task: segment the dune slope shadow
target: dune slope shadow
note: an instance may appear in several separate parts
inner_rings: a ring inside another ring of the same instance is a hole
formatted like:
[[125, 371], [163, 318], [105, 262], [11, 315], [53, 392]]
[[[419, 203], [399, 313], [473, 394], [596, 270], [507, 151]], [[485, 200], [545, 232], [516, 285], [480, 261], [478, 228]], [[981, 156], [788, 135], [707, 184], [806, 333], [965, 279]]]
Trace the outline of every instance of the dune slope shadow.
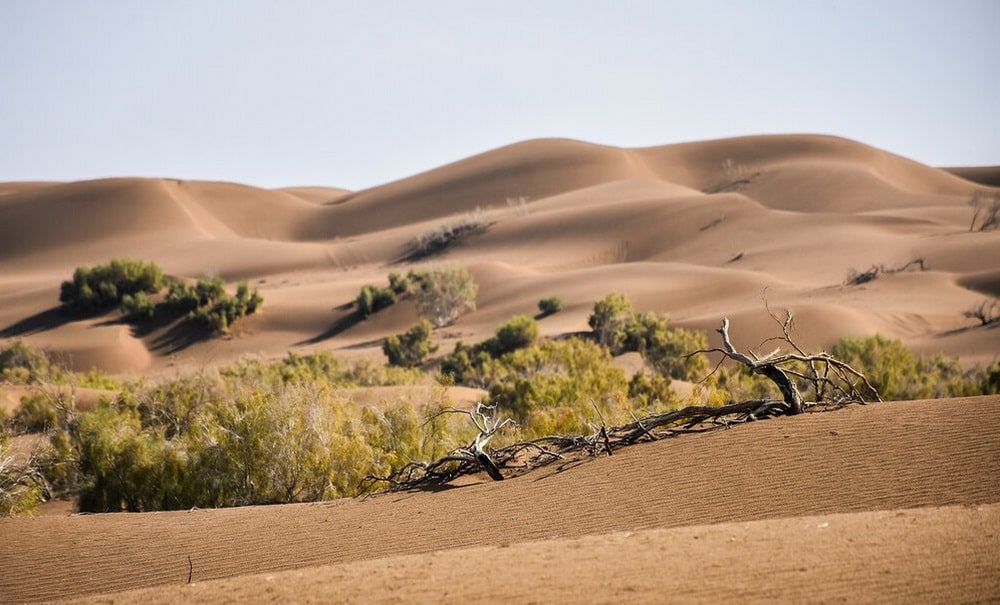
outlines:
[[103, 312], [84, 314], [71, 312], [61, 306], [55, 306], [27, 317], [0, 329], [0, 338], [13, 338], [35, 334], [55, 329], [70, 323], [100, 316]]

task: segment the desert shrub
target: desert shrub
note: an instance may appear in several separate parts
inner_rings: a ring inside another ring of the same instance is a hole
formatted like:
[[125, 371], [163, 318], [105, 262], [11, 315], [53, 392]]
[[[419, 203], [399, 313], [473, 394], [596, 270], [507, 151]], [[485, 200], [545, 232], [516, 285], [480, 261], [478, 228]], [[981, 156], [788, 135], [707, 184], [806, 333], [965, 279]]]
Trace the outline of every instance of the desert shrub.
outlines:
[[561, 300], [557, 297], [551, 296], [539, 300], [538, 305], [538, 309], [542, 316], [548, 316], [559, 312], [562, 308]]
[[389, 287], [395, 294], [400, 295], [407, 293], [410, 288], [410, 281], [408, 276], [397, 273], [391, 273], [388, 275]]
[[60, 405], [53, 394], [35, 391], [21, 397], [20, 404], [13, 415], [12, 423], [20, 431], [37, 433], [46, 431], [61, 424], [62, 415]]
[[647, 361], [660, 373], [675, 379], [691, 381], [700, 379], [707, 372], [708, 366], [706, 357], [702, 354], [687, 356], [691, 353], [708, 348], [707, 336], [702, 332], [678, 328], [669, 328], [667, 316], [652, 312], [635, 314], [626, 329], [626, 349], [640, 352]]
[[420, 234], [410, 245], [406, 260], [418, 260], [441, 252], [472, 236], [485, 232], [491, 226], [481, 211], [463, 216], [457, 220], [442, 223], [427, 232]]
[[463, 384], [474, 387], [484, 387], [488, 386], [483, 373], [483, 368], [488, 365], [492, 358], [486, 347], [482, 346], [482, 343], [470, 346], [461, 341], [457, 341], [452, 353], [442, 357], [440, 370], [442, 375], [457, 384]]
[[121, 309], [128, 319], [136, 321], [151, 320], [155, 314], [155, 305], [145, 292], [137, 292], [135, 295], [127, 294], [122, 297], [121, 305]]
[[[94, 411], [81, 415], [72, 432], [81, 472], [80, 509], [90, 511], [153, 510], [309, 501], [356, 495], [361, 488], [361, 480], [369, 473], [384, 474], [412, 459], [432, 459], [458, 444], [448, 417], [425, 421], [433, 410], [404, 401], [369, 410], [336, 396], [331, 390], [311, 383], [271, 384], [248, 379], [229, 385], [203, 377], [179, 386], [159, 385], [160, 394], [135, 393], [98, 406]], [[172, 399], [162, 394], [179, 390], [187, 402], [184, 414], [159, 408]]]
[[136, 260], [124, 259], [114, 259], [105, 265], [96, 265], [92, 267], [78, 267], [74, 272], [72, 279], [61, 284], [59, 300], [69, 309], [81, 312], [90, 312], [97, 311], [120, 304], [125, 295], [134, 295], [138, 293], [155, 293], [162, 287], [164, 279], [162, 272], [156, 264]]
[[255, 313], [263, 303], [263, 298], [256, 289], [250, 288], [246, 282], [239, 282], [235, 296], [226, 293], [224, 281], [220, 278], [202, 278], [192, 285], [174, 281], [167, 296], [167, 304], [175, 312], [186, 312], [188, 321], [217, 333], [225, 333], [240, 318]]
[[488, 381], [482, 371], [492, 360], [514, 351], [531, 345], [538, 339], [538, 325], [534, 319], [524, 315], [519, 315], [513, 317], [497, 328], [494, 336], [470, 347], [461, 341], [457, 342], [453, 351], [442, 359], [441, 373], [456, 383], [479, 387], [488, 386]]
[[1000, 361], [990, 366], [983, 371], [980, 380], [979, 391], [983, 394], [1000, 394]]
[[613, 354], [621, 353], [624, 349], [627, 335], [626, 331], [634, 314], [634, 310], [630, 301], [623, 295], [619, 293], [611, 293], [594, 305], [593, 311], [588, 321], [597, 342], [609, 348]]
[[628, 395], [634, 406], [649, 409], [662, 409], [675, 407], [681, 402], [675, 393], [670, 387], [671, 379], [658, 372], [651, 372], [639, 371], [633, 375], [628, 384]]
[[404, 333], [387, 337], [383, 345], [383, 351], [387, 358], [390, 365], [395, 366], [412, 367], [420, 365], [426, 358], [430, 354], [437, 350], [438, 346], [432, 343], [431, 338], [433, 327], [428, 320], [422, 320]]
[[46, 490], [44, 479], [33, 458], [22, 460], [13, 452], [11, 435], [0, 431], [0, 517], [7, 517], [28, 514], [39, 504], [45, 500]]
[[322, 386], [338, 388], [373, 386], [419, 384], [428, 382], [427, 376], [417, 368], [393, 367], [377, 364], [366, 358], [349, 363], [342, 360], [329, 351], [317, 351], [303, 354], [290, 352], [282, 360], [268, 361], [253, 357], [245, 357], [220, 370], [220, 375], [225, 382], [233, 385], [247, 381], [259, 381], [271, 385], [313, 383]]
[[395, 303], [397, 299], [396, 293], [393, 288], [382, 288], [372, 285], [364, 285], [356, 299], [356, 305], [357, 311], [362, 318], [366, 318], [372, 314]]
[[692, 352], [707, 348], [707, 337], [701, 332], [669, 327], [667, 315], [651, 312], [635, 313], [630, 301], [624, 295], [613, 293], [596, 303], [589, 321], [596, 341], [607, 347], [616, 355], [628, 351], [637, 351], [659, 372], [672, 378], [683, 380], [694, 380], [700, 378], [707, 370], [707, 360], [703, 354], [688, 356]]
[[603, 407], [609, 422], [621, 421], [630, 406], [626, 397], [628, 385], [624, 371], [611, 363], [611, 357], [607, 349], [589, 341], [574, 338], [562, 341], [545, 341], [537, 345], [512, 352], [490, 363], [493, 377], [489, 398], [503, 410], [512, 415], [528, 434], [587, 430], [587, 421], [592, 421], [596, 414], [591, 400]]
[[36, 384], [48, 382], [60, 382], [64, 379], [65, 371], [51, 361], [49, 357], [42, 351], [19, 340], [15, 340], [0, 348], [0, 379], [16, 384]]
[[984, 232], [1000, 228], [1000, 193], [995, 192], [989, 193], [977, 190], [973, 194], [968, 203], [973, 210], [973, 215], [970, 223], [969, 232], [977, 231]]
[[420, 314], [429, 320], [436, 327], [442, 327], [455, 322], [462, 313], [469, 311], [474, 311], [476, 307], [475, 300], [478, 288], [470, 273], [465, 268], [450, 267], [446, 268], [410, 273], [414, 301]]
[[491, 355], [495, 357], [529, 346], [538, 338], [538, 324], [534, 319], [526, 315], [518, 315], [513, 317], [496, 329], [495, 336], [491, 341], [489, 345]]
[[831, 354], [849, 364], [866, 375], [885, 400], [895, 400], [961, 396], [979, 394], [982, 390], [983, 371], [979, 370], [964, 370], [957, 358], [940, 355], [921, 357], [909, 350], [901, 341], [877, 334], [873, 336], [860, 338], [846, 337], [841, 339], [831, 348]]

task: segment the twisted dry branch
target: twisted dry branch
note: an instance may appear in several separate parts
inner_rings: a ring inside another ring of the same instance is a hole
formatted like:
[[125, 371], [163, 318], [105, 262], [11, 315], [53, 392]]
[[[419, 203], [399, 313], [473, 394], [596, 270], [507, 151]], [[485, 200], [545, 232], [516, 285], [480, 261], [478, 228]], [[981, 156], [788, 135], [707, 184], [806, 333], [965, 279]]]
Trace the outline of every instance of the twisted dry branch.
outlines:
[[[637, 418], [627, 424], [608, 427], [597, 405], [592, 401], [601, 424], [591, 424], [591, 434], [551, 435], [490, 450], [486, 445], [502, 428], [515, 426], [512, 419], [498, 417], [496, 407], [479, 403], [474, 410], [447, 408], [430, 417], [429, 421], [443, 414], [466, 414], [478, 432], [473, 441], [432, 462], [413, 461], [385, 476], [368, 475], [365, 480], [364, 491], [370, 491], [381, 485], [392, 491], [406, 490], [447, 483], [461, 476], [485, 471], [494, 480], [504, 480], [503, 470], [522, 472], [559, 460], [599, 455], [646, 440], [652, 441], [683, 434], [704, 432], [776, 416], [799, 414], [808, 410], [836, 409], [852, 403], [866, 403], [866, 395], [881, 402], [877, 391], [863, 374], [845, 363], [825, 353], [807, 354], [792, 339], [793, 320], [789, 311], [783, 322], [772, 315], [782, 328], [783, 335], [772, 340], [781, 340], [795, 352], [782, 352], [780, 348], [761, 357], [752, 351], [743, 354], [733, 346], [729, 334], [729, 319], [724, 317], [719, 331], [724, 347], [697, 351], [688, 355], [714, 352], [744, 364], [751, 372], [763, 375], [773, 381], [781, 392], [783, 399], [755, 399], [718, 406], [691, 405], [674, 411]], [[819, 397], [814, 401], [805, 401], [792, 377], [805, 381]], [[800, 371], [793, 366], [798, 363], [808, 370]], [[831, 393], [834, 397], [824, 398], [824, 393]]]

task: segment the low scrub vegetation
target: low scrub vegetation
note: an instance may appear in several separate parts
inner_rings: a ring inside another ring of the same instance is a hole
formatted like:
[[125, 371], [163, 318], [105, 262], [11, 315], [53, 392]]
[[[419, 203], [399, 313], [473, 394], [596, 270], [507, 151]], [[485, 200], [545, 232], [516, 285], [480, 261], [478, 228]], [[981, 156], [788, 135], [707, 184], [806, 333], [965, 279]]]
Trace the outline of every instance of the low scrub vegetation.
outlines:
[[562, 308], [561, 300], [557, 297], [551, 296], [539, 300], [538, 305], [539, 312], [541, 316], [545, 317], [559, 312]]
[[166, 300], [166, 305], [169, 312], [186, 314], [186, 319], [203, 328], [218, 333], [228, 332], [230, 328], [238, 319], [256, 312], [263, 303], [263, 297], [245, 282], [239, 282], [235, 295], [228, 294], [225, 289], [225, 282], [220, 278], [201, 278], [192, 284], [181, 280], [172, 281]]
[[[0, 443], [0, 514], [26, 513], [49, 493], [76, 495], [82, 511], [141, 511], [321, 500], [360, 494], [367, 476], [387, 477], [414, 460], [433, 460], [471, 441], [474, 431], [460, 414], [441, 414], [452, 406], [443, 387], [434, 386], [432, 396], [413, 396], [367, 408], [345, 398], [344, 387], [407, 384], [434, 385], [434, 375], [416, 369], [433, 350], [431, 322], [425, 320], [404, 333], [387, 339], [384, 350], [392, 365], [343, 361], [328, 351], [289, 355], [277, 361], [248, 357], [226, 367], [152, 384], [107, 382], [115, 390], [90, 411], [76, 410], [72, 389], [37, 389], [23, 399], [20, 409], [5, 421]], [[554, 435], [593, 434], [597, 427], [612, 427], [681, 407], [682, 402], [671, 387], [671, 377], [703, 378], [693, 395], [699, 405], [716, 406], [760, 398], [780, 398], [774, 384], [742, 365], [724, 366], [710, 374], [706, 361], [686, 354], [705, 347], [705, 334], [670, 328], [663, 314], [636, 313], [626, 298], [614, 294], [595, 305], [592, 336], [556, 340], [540, 338], [535, 319], [518, 315], [497, 327], [494, 336], [469, 347], [460, 343], [440, 364], [445, 381], [484, 387], [498, 413], [517, 422], [496, 439], [498, 445]], [[963, 368], [955, 357], [919, 357], [899, 342], [879, 335], [838, 340], [831, 353], [866, 374], [885, 400], [1000, 393], [1000, 363], [985, 369]], [[0, 370], [26, 384], [57, 381], [101, 383], [100, 374], [87, 378], [60, 368], [40, 352], [16, 341], [0, 349]], [[44, 446], [24, 465], [11, 456], [9, 432], [45, 433]], [[220, 284], [205, 282], [176, 287], [177, 299], [200, 309], [218, 296]], [[612, 360], [615, 351], [640, 351], [649, 367], [630, 376]], [[811, 383], [801, 378], [800, 390], [806, 394]], [[807, 377], [808, 367], [790, 368]], [[414, 276], [410, 287], [419, 287], [420, 277]]]
[[156, 264], [130, 259], [113, 259], [108, 264], [89, 267], [80, 267], [75, 270], [72, 279], [61, 284], [59, 301], [69, 309], [78, 312], [95, 312], [104, 310], [122, 304], [124, 296], [133, 296], [139, 293], [156, 293], [162, 288], [165, 279], [161, 270]]
[[633, 351], [639, 352], [656, 370], [665, 376], [681, 380], [697, 380], [707, 371], [707, 360], [702, 354], [687, 355], [708, 347], [704, 333], [680, 328], [669, 328], [666, 315], [653, 312], [636, 313], [630, 301], [623, 294], [613, 293], [595, 304], [588, 322], [592, 329], [594, 339], [615, 354]]
[[[184, 314], [187, 320], [216, 333], [225, 333], [239, 318], [255, 313], [263, 303], [263, 297], [245, 282], [238, 284], [235, 295], [227, 294], [224, 281], [219, 278], [202, 278], [193, 283], [180, 279], [165, 277], [161, 269], [153, 263], [124, 259], [115, 259], [104, 265], [77, 268], [71, 281], [62, 282], [60, 300], [66, 308], [80, 312], [98, 312], [117, 306], [129, 322], [141, 322], [153, 319], [160, 307], [170, 314]], [[168, 290], [165, 300], [158, 304], [152, 299], [166, 286]]]
[[410, 245], [406, 260], [417, 260], [441, 253], [468, 238], [483, 233], [488, 230], [492, 223], [486, 219], [485, 213], [479, 211], [465, 215], [460, 218], [442, 223], [430, 230], [419, 235]]
[[431, 338], [433, 327], [428, 320], [422, 320], [404, 333], [387, 337], [383, 345], [383, 351], [387, 358], [390, 366], [412, 367], [419, 366], [426, 358], [430, 354], [436, 351], [438, 347], [432, 343]]
[[396, 303], [397, 299], [397, 293], [393, 287], [384, 288], [368, 284], [362, 287], [356, 299], [355, 304], [357, 312], [361, 318], [366, 318], [378, 311], [388, 307]]
[[467, 346], [459, 340], [452, 353], [442, 358], [441, 373], [457, 383], [478, 387], [486, 387], [490, 386], [489, 371], [492, 361], [522, 348], [532, 345], [538, 339], [538, 326], [535, 320], [527, 316], [521, 315], [512, 318], [497, 328], [494, 336], [472, 346]]
[[19, 456], [13, 451], [11, 435], [0, 431], [0, 518], [30, 513], [37, 505], [44, 501], [46, 494], [45, 481], [32, 456]]

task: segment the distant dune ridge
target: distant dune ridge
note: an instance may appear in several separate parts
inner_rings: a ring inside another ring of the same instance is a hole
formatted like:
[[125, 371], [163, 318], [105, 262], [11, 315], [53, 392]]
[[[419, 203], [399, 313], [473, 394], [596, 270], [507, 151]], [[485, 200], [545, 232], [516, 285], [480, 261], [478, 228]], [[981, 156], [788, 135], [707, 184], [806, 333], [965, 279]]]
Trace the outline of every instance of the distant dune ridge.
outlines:
[[[956, 353], [969, 363], [996, 359], [997, 330], [974, 328], [961, 312], [1000, 290], [1000, 233], [969, 233], [969, 200], [975, 191], [996, 192], [998, 168], [932, 168], [853, 141], [827, 136], [755, 136], [630, 150], [563, 139], [534, 140], [503, 147], [388, 184], [357, 192], [319, 186], [268, 190], [230, 183], [124, 178], [68, 183], [0, 183], [0, 334], [45, 346], [80, 369], [152, 373], [229, 361], [245, 352], [280, 355], [290, 348], [334, 348], [346, 355], [381, 357], [378, 338], [407, 328], [417, 316], [410, 304], [397, 305], [343, 331], [332, 330], [363, 283], [383, 283], [388, 272], [401, 269], [415, 238], [449, 222], [483, 220], [488, 229], [421, 263], [467, 265], [480, 285], [478, 310], [437, 335], [449, 352], [451, 340], [483, 338], [511, 314], [533, 312], [540, 297], [560, 296], [565, 310], [540, 323], [544, 335], [584, 330], [591, 303], [613, 290], [628, 294], [639, 308], [668, 312], [678, 325], [709, 330], [728, 313], [737, 345], [754, 345], [773, 330], [761, 304], [762, 291], [773, 305], [793, 308], [804, 343], [825, 346], [842, 336], [880, 332], [901, 339], [919, 351]], [[169, 273], [183, 276], [218, 275], [230, 281], [248, 279], [266, 297], [263, 312], [242, 321], [231, 338], [177, 346], [161, 333], [138, 334], [108, 316], [72, 322], [54, 312], [60, 283], [77, 267], [123, 256], [155, 261]], [[848, 271], [877, 264], [898, 265], [922, 257], [930, 270], [890, 275], [861, 286], [843, 287]]]

